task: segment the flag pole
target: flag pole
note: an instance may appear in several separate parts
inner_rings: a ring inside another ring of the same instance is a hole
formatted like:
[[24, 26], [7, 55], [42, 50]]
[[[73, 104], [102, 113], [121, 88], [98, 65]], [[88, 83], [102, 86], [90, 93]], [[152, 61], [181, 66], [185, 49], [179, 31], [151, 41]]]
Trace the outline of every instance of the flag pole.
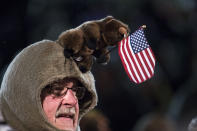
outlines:
[[[118, 45], [114, 45], [116, 46], [112, 48], [107, 52], [103, 55], [98, 58], [100, 58], [105, 56], [118, 47]], [[125, 37], [121, 40], [123, 40], [127, 38], [127, 36], [124, 36]]]
[[[109, 50], [108, 52], [101, 56], [99, 58], [103, 57], [108, 54], [112, 51], [118, 47], [117, 44], [116, 46]], [[139, 28], [144, 29], [148, 26], [144, 25], [143, 25]], [[124, 37], [123, 40], [127, 38], [125, 37]]]
[[103, 55], [98, 58], [100, 58], [105, 56], [118, 47], [117, 44], [116, 46], [112, 48], [107, 52]]

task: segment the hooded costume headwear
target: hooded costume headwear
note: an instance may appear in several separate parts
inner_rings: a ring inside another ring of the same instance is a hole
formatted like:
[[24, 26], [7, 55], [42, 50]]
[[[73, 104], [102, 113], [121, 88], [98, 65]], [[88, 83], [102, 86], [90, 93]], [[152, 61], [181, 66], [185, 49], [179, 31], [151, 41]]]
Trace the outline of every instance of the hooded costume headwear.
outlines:
[[15, 129], [18, 131], [60, 131], [48, 122], [46, 117], [42, 108], [41, 99], [40, 95], [43, 88], [44, 88], [49, 84], [57, 80], [69, 77], [75, 78], [79, 80], [88, 91], [87, 92], [85, 97], [82, 101], [80, 107], [79, 115], [79, 119], [81, 119], [83, 115], [96, 106], [97, 101], [97, 97], [94, 78], [91, 72], [83, 73], [79, 70], [75, 62], [71, 59], [67, 59], [64, 55], [64, 48], [55, 42], [47, 40], [43, 40], [29, 46], [21, 51], [14, 59], [9, 65], [5, 74], [1, 85], [0, 98], [0, 105], [2, 113], [7, 122]]

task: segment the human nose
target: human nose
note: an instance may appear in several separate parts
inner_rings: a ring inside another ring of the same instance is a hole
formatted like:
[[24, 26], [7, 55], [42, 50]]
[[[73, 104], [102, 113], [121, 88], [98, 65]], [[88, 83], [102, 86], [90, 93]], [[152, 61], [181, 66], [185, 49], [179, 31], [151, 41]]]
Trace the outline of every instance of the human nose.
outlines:
[[71, 89], [68, 89], [64, 97], [63, 96], [62, 104], [67, 105], [71, 105], [72, 106], [76, 105], [78, 101], [76, 97]]

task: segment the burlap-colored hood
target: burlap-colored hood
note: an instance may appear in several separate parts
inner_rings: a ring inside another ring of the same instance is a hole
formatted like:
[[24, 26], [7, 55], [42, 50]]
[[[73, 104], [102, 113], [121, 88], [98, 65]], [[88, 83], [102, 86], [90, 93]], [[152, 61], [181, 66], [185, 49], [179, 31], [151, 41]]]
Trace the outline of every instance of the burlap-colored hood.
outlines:
[[58, 44], [52, 41], [44, 40], [29, 46], [20, 52], [11, 63], [8, 68], [4, 76], [1, 87], [0, 96], [1, 109], [4, 116], [8, 123], [18, 131], [59, 131], [48, 122], [45, 116], [42, 108], [40, 95], [43, 88], [50, 83], [59, 79], [62, 79], [66, 77], [72, 77], [76, 78], [88, 89], [89, 93], [89, 98], [85, 100], [83, 104], [80, 109], [80, 119], [86, 113], [93, 108], [94, 108], [97, 102], [97, 97], [95, 87], [95, 82], [93, 76], [90, 72], [85, 73], [81, 73], [74, 61], [71, 59], [65, 59], [64, 54], [64, 49]]

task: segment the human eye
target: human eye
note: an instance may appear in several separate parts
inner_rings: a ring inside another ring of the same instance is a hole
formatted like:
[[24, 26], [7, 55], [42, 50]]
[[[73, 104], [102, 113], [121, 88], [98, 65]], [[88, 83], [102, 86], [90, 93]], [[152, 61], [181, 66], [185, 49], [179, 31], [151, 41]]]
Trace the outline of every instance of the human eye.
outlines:
[[61, 88], [54, 88], [53, 91], [53, 95], [57, 97], [59, 97], [63, 95], [62, 91], [63, 93], [63, 89]]
[[85, 92], [85, 88], [83, 87], [82, 87], [78, 86], [80, 87], [75, 87], [74, 90], [75, 90], [75, 94], [78, 99], [82, 99], [84, 96]]
[[76, 86], [72, 87], [71, 89], [73, 92], [77, 92], [78, 91], [78, 87], [74, 87]]
[[54, 94], [53, 92], [54, 96], [58, 97], [62, 96], [62, 93], [58, 92], [54, 92]]

